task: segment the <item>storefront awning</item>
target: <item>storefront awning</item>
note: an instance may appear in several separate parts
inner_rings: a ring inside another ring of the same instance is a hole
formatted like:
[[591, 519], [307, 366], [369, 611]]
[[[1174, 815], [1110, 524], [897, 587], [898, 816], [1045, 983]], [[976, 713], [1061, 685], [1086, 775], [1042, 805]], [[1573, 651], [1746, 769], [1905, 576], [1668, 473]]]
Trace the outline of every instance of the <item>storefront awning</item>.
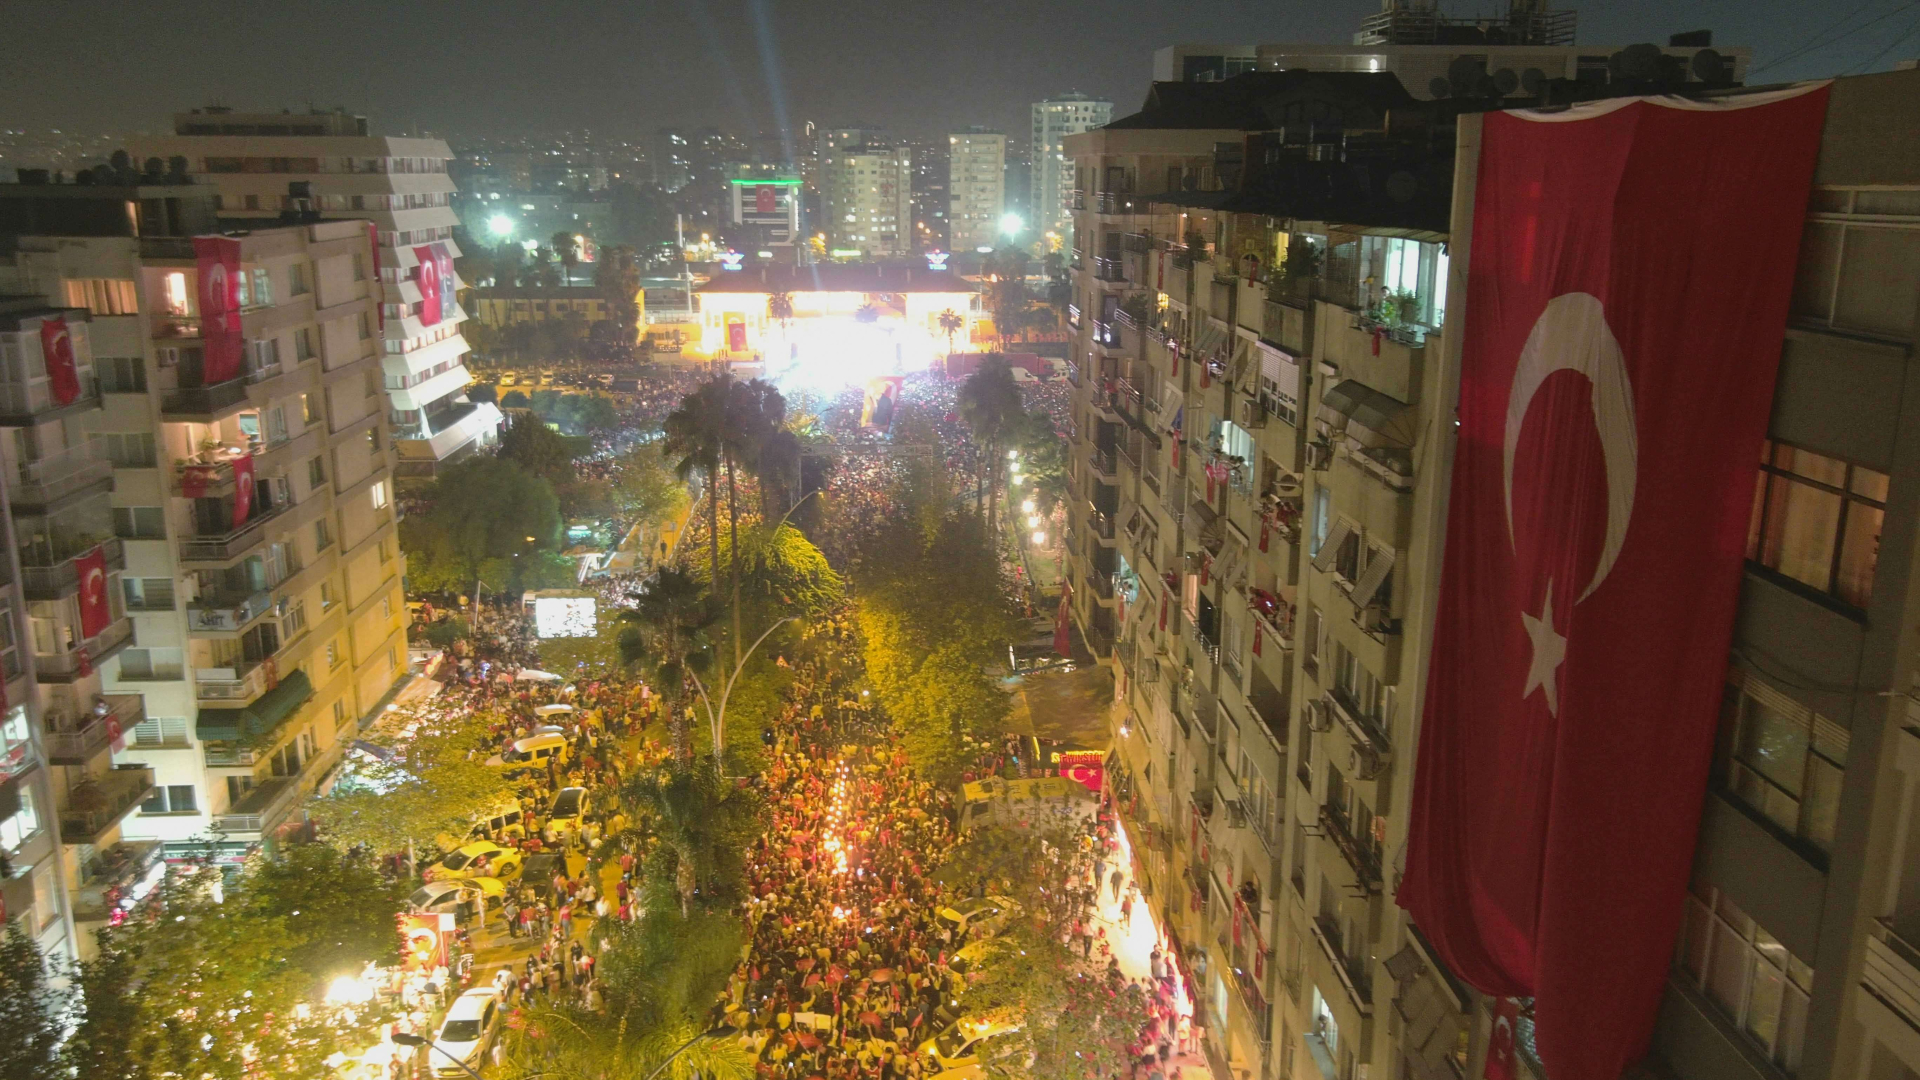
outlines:
[[246, 707], [238, 709], [201, 708], [195, 721], [196, 737], [202, 741], [257, 743], [267, 740], [314, 692], [305, 672], [296, 670], [280, 680], [279, 684]]
[[1317, 418], [1337, 430], [1342, 429], [1361, 446], [1370, 449], [1411, 449], [1414, 441], [1414, 411], [1410, 406], [1350, 378], [1325, 391]]

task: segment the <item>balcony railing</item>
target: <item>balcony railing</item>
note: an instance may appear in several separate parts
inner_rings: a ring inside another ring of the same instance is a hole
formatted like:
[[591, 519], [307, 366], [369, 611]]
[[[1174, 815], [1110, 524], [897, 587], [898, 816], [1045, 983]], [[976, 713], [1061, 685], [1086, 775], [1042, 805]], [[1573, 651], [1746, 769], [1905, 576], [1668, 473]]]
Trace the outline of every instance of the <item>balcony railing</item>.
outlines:
[[162, 415], [164, 419], [206, 417], [237, 407], [247, 402], [248, 379], [235, 378], [211, 386], [183, 387], [168, 394], [162, 402]]
[[1116, 484], [1118, 479], [1114, 457], [1111, 451], [1096, 449], [1091, 452], [1089, 459], [1089, 464], [1096, 478], [1107, 484]]
[[68, 651], [46, 654], [36, 654], [34, 661], [36, 675], [43, 682], [72, 682], [97, 666], [107, 658], [134, 641], [134, 627], [131, 619], [124, 617], [110, 623], [96, 636], [86, 639]]
[[241, 667], [207, 668], [194, 668], [194, 677], [197, 699], [203, 701], [252, 701], [267, 690], [267, 673], [265, 663], [257, 661], [245, 661]]
[[1130, 213], [1136, 208], [1136, 197], [1130, 192], [1105, 191], [1094, 194], [1094, 208], [1098, 213], [1107, 214]]
[[65, 805], [59, 812], [61, 838], [64, 844], [94, 844], [136, 806], [147, 798], [154, 787], [154, 771], [150, 766], [134, 764], [115, 766], [98, 777], [82, 781], [67, 792]]
[[1360, 978], [1356, 978], [1344, 954], [1338, 929], [1322, 918], [1315, 918], [1311, 925], [1313, 935], [1330, 961], [1339, 979], [1356, 1009], [1364, 1017], [1370, 1017], [1372, 1012], [1371, 999], [1371, 980], [1362, 972]]
[[157, 340], [167, 341], [187, 339], [198, 339], [202, 338], [201, 321], [198, 317], [168, 314], [163, 314], [156, 317], [153, 322], [153, 337]]
[[1114, 522], [1111, 516], [1096, 510], [1090, 510], [1087, 519], [1088, 529], [1094, 536], [1105, 544], [1110, 545], [1114, 542]]
[[204, 746], [204, 764], [209, 767], [252, 767], [263, 757], [256, 748], [208, 744]]
[[1087, 201], [1086, 194], [1083, 190], [1071, 190], [1066, 197], [1066, 208], [1070, 210], [1085, 210]]
[[1094, 261], [1094, 274], [1097, 280], [1111, 282], [1123, 282], [1127, 281], [1124, 262], [1120, 257], [1113, 255], [1097, 257]]
[[54, 454], [20, 464], [18, 482], [10, 493], [15, 507], [45, 507], [94, 485], [111, 482], [114, 466], [107, 454], [104, 439], [91, 438], [86, 441]]
[[231, 837], [237, 834], [259, 834], [269, 831], [283, 821], [299, 799], [300, 788], [296, 777], [280, 777], [267, 780], [252, 789], [226, 813], [213, 815], [212, 828]]
[[73, 915], [78, 922], [104, 922], [112, 917], [117, 907], [130, 906], [133, 902], [127, 891], [149, 876], [164, 854], [164, 840], [122, 840], [97, 852], [83, 863], [73, 901]]
[[107, 707], [105, 715], [89, 712], [80, 716], [48, 715], [43, 741], [50, 762], [63, 765], [84, 765], [108, 745], [115, 722], [123, 740], [131, 741], [136, 726], [145, 720], [144, 697], [138, 694], [101, 696]]
[[226, 562], [260, 544], [266, 535], [265, 525], [288, 510], [289, 504], [283, 503], [266, 511], [256, 511], [254, 518], [241, 528], [221, 537], [194, 537], [180, 541], [180, 557], [183, 562]]
[[78, 367], [80, 391], [73, 401], [62, 405], [54, 399], [50, 380], [44, 378], [30, 381], [0, 381], [0, 426], [32, 426], [54, 414], [81, 411], [99, 406], [100, 400], [99, 384], [89, 363], [80, 363]]
[[1353, 835], [1343, 814], [1324, 804], [1319, 811], [1318, 822], [1321, 829], [1340, 851], [1353, 870], [1363, 887], [1370, 893], [1378, 892], [1382, 885], [1382, 870], [1378, 856], [1366, 845]]
[[188, 606], [189, 630], [197, 632], [237, 632], [272, 609], [273, 601], [271, 592], [261, 591], [245, 597], [231, 596], [203, 596], [200, 601]]
[[1862, 986], [1912, 1025], [1920, 1029], [1920, 950], [1903, 938], [1884, 918], [1869, 934], [1862, 974]]
[[115, 536], [95, 543], [82, 544], [78, 541], [52, 544], [51, 549], [44, 545], [29, 545], [22, 549], [22, 588], [28, 600], [57, 600], [77, 593], [79, 585], [76, 559], [99, 548], [108, 571], [124, 570], [126, 565], [124, 542]]

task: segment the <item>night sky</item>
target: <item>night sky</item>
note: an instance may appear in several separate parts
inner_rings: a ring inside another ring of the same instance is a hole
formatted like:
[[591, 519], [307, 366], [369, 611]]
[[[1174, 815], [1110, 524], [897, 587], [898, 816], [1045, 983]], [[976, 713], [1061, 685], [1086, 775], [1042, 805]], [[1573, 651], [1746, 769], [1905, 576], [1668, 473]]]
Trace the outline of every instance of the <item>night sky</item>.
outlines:
[[[742, 133], [802, 122], [876, 121], [903, 135], [931, 134], [974, 122], [1023, 133], [1028, 102], [1072, 88], [1114, 99], [1118, 116], [1136, 108], [1148, 87], [1153, 49], [1181, 41], [1345, 41], [1376, 0], [1177, 0], [942, 0], [914, 3], [883, 0], [544, 0], [246, 3], [229, 0], [173, 0], [157, 3], [14, 0], [7, 5], [8, 69], [0, 79], [0, 126], [115, 132], [165, 130], [170, 112], [217, 101], [244, 110], [341, 106], [371, 116], [378, 131], [505, 135], [587, 127], [615, 136], [639, 136], [663, 125], [717, 125]], [[1920, 53], [1920, 5], [1902, 0], [1590, 0], [1580, 8], [1580, 44], [1613, 47], [1711, 27], [1717, 45], [1749, 45], [1760, 83], [1885, 68]], [[1497, 10], [1499, 1], [1442, 2], [1456, 16]], [[1825, 35], [1838, 39], [1797, 58], [1781, 58]]]

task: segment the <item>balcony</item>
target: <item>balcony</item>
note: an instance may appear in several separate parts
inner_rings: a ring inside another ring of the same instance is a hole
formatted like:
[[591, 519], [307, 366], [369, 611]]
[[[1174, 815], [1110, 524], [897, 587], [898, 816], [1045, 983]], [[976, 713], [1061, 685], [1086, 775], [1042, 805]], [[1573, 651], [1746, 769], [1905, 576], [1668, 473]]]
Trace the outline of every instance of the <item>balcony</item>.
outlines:
[[1099, 214], [1126, 214], [1133, 213], [1137, 207], [1144, 210], [1146, 201], [1137, 198], [1132, 192], [1105, 191], [1093, 194], [1092, 209]]
[[226, 813], [213, 815], [212, 829], [230, 839], [237, 836], [269, 833], [285, 820], [300, 798], [300, 788], [296, 777], [279, 777], [264, 781], [253, 788], [238, 802], [232, 805]]
[[124, 542], [118, 538], [109, 538], [79, 548], [78, 541], [54, 544], [50, 550], [40, 545], [30, 545], [22, 549], [22, 590], [28, 600], [58, 600], [77, 594], [79, 586], [78, 570], [74, 560], [99, 549], [108, 572], [125, 570], [126, 564]]
[[170, 314], [160, 314], [155, 317], [152, 326], [152, 338], [158, 342], [175, 342], [187, 340], [200, 340], [202, 336], [201, 321], [198, 317]]
[[1086, 581], [1096, 604], [1103, 607], [1112, 607], [1114, 603], [1114, 589], [1111, 575], [1089, 568]]
[[1344, 816], [1331, 807], [1323, 805], [1319, 810], [1318, 823], [1322, 832], [1339, 850], [1354, 872], [1359, 882], [1370, 895], [1381, 890], [1383, 880], [1381, 864], [1377, 855], [1352, 834]]
[[190, 632], [196, 634], [215, 634], [220, 635], [237, 633], [271, 611], [274, 607], [271, 592], [261, 591], [246, 596], [211, 594], [187, 606]]
[[1110, 283], [1123, 283], [1127, 281], [1126, 267], [1123, 259], [1116, 255], [1109, 255], [1094, 258], [1093, 274], [1097, 280]]
[[0, 381], [0, 427], [33, 427], [50, 420], [100, 408], [101, 401], [98, 381], [89, 362], [80, 361], [77, 366], [80, 385], [79, 394], [70, 402], [61, 404], [54, 398], [50, 381], [44, 377], [22, 381]]
[[82, 641], [68, 651], [35, 655], [34, 668], [37, 679], [44, 683], [71, 683], [90, 674], [103, 662], [134, 642], [134, 627], [131, 619], [124, 617], [110, 623], [97, 636]]
[[180, 559], [182, 563], [227, 563], [248, 552], [263, 542], [266, 535], [266, 525], [290, 509], [290, 504], [283, 503], [264, 511], [256, 510], [254, 518], [241, 528], [222, 536], [186, 538], [180, 541]]
[[204, 702], [220, 702], [230, 704], [251, 702], [265, 693], [268, 687], [267, 670], [263, 661], [253, 660], [236, 667], [210, 667], [193, 669], [197, 700]]
[[154, 787], [154, 771], [148, 765], [115, 765], [97, 778], [85, 779], [71, 788], [59, 813], [59, 824], [62, 843], [69, 845], [98, 845], [100, 840], [134, 808], [147, 799]]
[[123, 741], [130, 740], [136, 726], [145, 720], [144, 699], [140, 694], [101, 695], [108, 708], [104, 715], [90, 712], [80, 716], [47, 715], [43, 743], [50, 763], [62, 765], [83, 766], [110, 744], [113, 728], [117, 727]]
[[1076, 211], [1086, 209], [1087, 200], [1085, 191], [1075, 189], [1069, 192], [1066, 198], [1066, 209]]
[[164, 398], [161, 410], [162, 421], [212, 423], [248, 403], [246, 380], [241, 377], [210, 386], [180, 388], [170, 393]]
[[1894, 929], [1889, 920], [1881, 919], [1868, 935], [1861, 986], [1916, 1028], [1920, 1030], [1920, 950], [1906, 940]]
[[1111, 451], [1095, 449], [1089, 456], [1088, 461], [1090, 469], [1096, 479], [1107, 485], [1118, 485], [1118, 476], [1114, 455]]
[[1371, 980], [1363, 975], [1357, 980], [1344, 955], [1337, 928], [1333, 927], [1324, 919], [1316, 918], [1311, 923], [1312, 934], [1331, 963], [1336, 975], [1346, 991], [1352, 1004], [1362, 1017], [1371, 1017]]
[[72, 905], [75, 921], [83, 923], [105, 922], [112, 918], [116, 910], [124, 910], [140, 892], [142, 885], [160, 864], [164, 853], [164, 842], [159, 840], [123, 840], [99, 851], [81, 864], [78, 886], [74, 892]]
[[107, 491], [113, 488], [113, 463], [107, 456], [104, 439], [91, 438], [84, 442], [54, 454], [21, 464], [17, 481], [8, 495], [16, 512], [27, 514], [46, 513], [59, 506], [95, 491]]
[[[242, 749], [255, 749], [270, 746], [279, 730], [313, 695], [312, 685], [304, 673], [297, 670], [269, 687], [264, 680], [257, 684], [263, 691], [249, 704], [234, 709], [202, 705], [195, 720], [195, 737], [204, 743], [215, 743]], [[266, 665], [259, 665], [246, 673], [247, 677], [228, 682], [251, 685], [252, 676], [261, 675]], [[238, 694], [225, 700], [230, 703], [240, 700]], [[199, 696], [206, 701], [209, 696], [203, 691]]]
[[267, 757], [264, 753], [251, 747], [216, 745], [209, 744], [203, 748], [204, 764], [210, 768], [251, 768]]
[[1112, 547], [1115, 543], [1115, 525], [1111, 516], [1096, 510], [1089, 510], [1087, 518], [1088, 531], [1096, 538], [1102, 547]]

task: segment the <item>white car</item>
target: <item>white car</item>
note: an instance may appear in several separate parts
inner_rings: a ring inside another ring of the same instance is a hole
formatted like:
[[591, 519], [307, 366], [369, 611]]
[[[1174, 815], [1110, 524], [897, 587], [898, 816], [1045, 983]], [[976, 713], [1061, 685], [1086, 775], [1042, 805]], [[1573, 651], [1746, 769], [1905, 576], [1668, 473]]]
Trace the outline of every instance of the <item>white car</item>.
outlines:
[[467, 1075], [466, 1067], [477, 1070], [498, 1036], [505, 1010], [497, 990], [491, 985], [466, 991], [454, 1002], [434, 1040], [433, 1069], [437, 1077], [463, 1077]]
[[1021, 905], [1010, 898], [1001, 895], [982, 898], [967, 899], [936, 913], [940, 924], [953, 930], [956, 941], [969, 937], [982, 938], [995, 936], [1012, 917], [1021, 911]]
[[408, 900], [409, 911], [416, 913], [450, 913], [460, 916], [463, 910], [470, 915], [476, 903], [483, 899], [489, 911], [497, 909], [505, 901], [506, 885], [498, 879], [485, 877], [462, 880], [445, 880], [428, 882], [411, 894]]

